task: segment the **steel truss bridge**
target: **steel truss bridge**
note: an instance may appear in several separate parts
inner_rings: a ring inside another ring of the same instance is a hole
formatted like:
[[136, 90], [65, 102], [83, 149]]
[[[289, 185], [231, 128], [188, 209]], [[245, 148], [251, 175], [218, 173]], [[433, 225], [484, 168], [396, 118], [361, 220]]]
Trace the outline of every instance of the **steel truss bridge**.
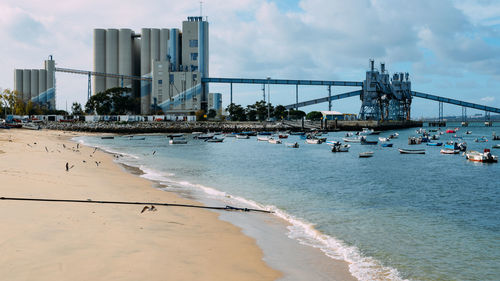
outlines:
[[[358, 90], [335, 95], [331, 95], [331, 86], [350, 87], [363, 87], [363, 82], [349, 81], [332, 81], [310, 80], [266, 79], [230, 78], [202, 78], [202, 83], [217, 83], [230, 84], [230, 103], [233, 103], [233, 84], [259, 84], [265, 87], [265, 85], [295, 85], [295, 96], [296, 100], [294, 104], [285, 105], [285, 109], [296, 109], [302, 107], [327, 102], [329, 110], [331, 110], [332, 101], [361, 95], [363, 90]], [[429, 94], [413, 91], [411, 91], [412, 96], [439, 102], [439, 119], [442, 120], [443, 116], [443, 103], [451, 104], [459, 106], [462, 106], [462, 115], [466, 117], [466, 109], [469, 108], [485, 111], [486, 116], [488, 119], [491, 113], [495, 113], [500, 114], [500, 108], [492, 107], [468, 102]], [[84, 75], [88, 76], [88, 99], [91, 95], [91, 76], [96, 76], [116, 78], [120, 79], [122, 87], [124, 79], [133, 80], [152, 81], [152, 78], [148, 77], [97, 72], [92, 71], [62, 68], [56, 68], [55, 71], [76, 74]], [[298, 101], [299, 93], [299, 86], [326, 86], [328, 90], [328, 96], [326, 97], [309, 100], [301, 102]]]

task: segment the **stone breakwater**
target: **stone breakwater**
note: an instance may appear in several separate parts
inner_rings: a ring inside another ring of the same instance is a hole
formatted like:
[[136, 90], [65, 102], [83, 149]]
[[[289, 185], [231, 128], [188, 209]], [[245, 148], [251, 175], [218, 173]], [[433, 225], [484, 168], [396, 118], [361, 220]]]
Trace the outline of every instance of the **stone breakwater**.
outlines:
[[391, 121], [387, 122], [369, 121], [330, 121], [326, 122], [314, 121], [288, 121], [266, 122], [212, 122], [208, 121], [200, 122], [171, 122], [167, 121], [155, 122], [102, 122], [48, 122], [40, 124], [43, 129], [71, 131], [95, 132], [125, 134], [140, 133], [170, 133], [211, 132], [277, 131], [304, 131], [315, 130], [338, 131], [359, 131], [363, 128], [371, 128], [377, 130], [390, 130], [422, 126], [422, 122], [418, 121]]

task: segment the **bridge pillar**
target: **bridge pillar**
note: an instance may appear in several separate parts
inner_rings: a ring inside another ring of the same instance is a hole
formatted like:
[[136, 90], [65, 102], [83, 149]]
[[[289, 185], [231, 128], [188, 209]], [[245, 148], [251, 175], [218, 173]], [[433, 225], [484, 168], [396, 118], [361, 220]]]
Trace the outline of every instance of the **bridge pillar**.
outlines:
[[492, 126], [491, 115], [489, 114], [492, 114], [488, 111], [485, 111], [485, 126], [490, 127]]
[[329, 85], [328, 88], [328, 110], [331, 111], [332, 104], [331, 101], [331, 85]]
[[298, 84], [296, 84], [296, 108], [297, 112], [299, 107], [298, 106]]
[[468, 126], [467, 117], [467, 108], [464, 106], [462, 106], [462, 121], [461, 123], [462, 127], [466, 127]]
[[438, 119], [439, 117], [439, 122], [442, 122], [443, 120], [443, 102], [440, 101], [439, 104], [439, 114]]
[[92, 90], [90, 89], [92, 89], [91, 86], [91, 72], [89, 72], [88, 75], [88, 89], [87, 102], [90, 99]]

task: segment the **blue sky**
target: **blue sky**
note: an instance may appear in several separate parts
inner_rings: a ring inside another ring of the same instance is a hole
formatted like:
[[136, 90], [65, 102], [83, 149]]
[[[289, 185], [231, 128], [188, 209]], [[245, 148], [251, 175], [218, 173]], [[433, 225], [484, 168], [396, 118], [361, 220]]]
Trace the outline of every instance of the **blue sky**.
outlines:
[[[250, 0], [232, 1], [204, 0], [203, 13], [210, 21], [210, 77], [276, 78], [295, 79], [363, 81], [370, 57], [378, 63], [385, 62], [390, 72], [409, 72], [413, 90], [459, 99], [500, 108], [500, 1], [442, 0], [438, 1], [356, 0], [351, 1], [327, 0], [280, 1]], [[74, 0], [52, 5], [32, 0], [4, 0], [0, 5], [0, 35], [3, 39], [1, 45], [0, 88], [13, 88], [13, 68], [41, 68], [48, 55], [53, 55], [58, 67], [92, 70], [92, 28], [127, 27], [138, 31], [143, 27], [181, 27], [181, 22], [188, 16], [199, 15], [199, 1], [120, 1]], [[87, 80], [85, 76], [57, 73], [57, 106], [62, 109], [74, 101], [85, 103], [87, 94]], [[244, 105], [255, 102], [262, 97], [261, 85], [233, 85], [234, 101]], [[295, 88], [291, 86], [271, 86], [271, 103], [276, 104], [289, 104], [295, 101]], [[439, 110], [436, 102], [414, 99], [412, 117], [435, 116]], [[333, 102], [333, 110], [355, 113], [359, 112], [360, 102], [357, 97]], [[326, 87], [300, 87], [300, 101], [326, 96]], [[210, 85], [210, 91], [223, 93], [225, 107], [229, 100], [229, 85]], [[445, 114], [461, 114], [461, 107], [445, 105]], [[327, 110], [327, 104], [302, 108], [306, 110]], [[333, 87], [334, 94], [353, 90], [347, 88]], [[479, 113], [469, 109], [468, 114]]]

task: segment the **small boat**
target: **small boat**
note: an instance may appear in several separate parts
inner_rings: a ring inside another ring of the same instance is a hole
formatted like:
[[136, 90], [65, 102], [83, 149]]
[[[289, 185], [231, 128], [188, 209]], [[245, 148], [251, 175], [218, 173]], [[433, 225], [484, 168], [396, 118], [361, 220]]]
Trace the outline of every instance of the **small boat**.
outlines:
[[287, 134], [280, 134], [279, 133], [278, 138], [283, 139], [288, 138], [289, 135]]
[[320, 144], [322, 143], [320, 139], [314, 138], [309, 138], [311, 139], [306, 139], [305, 143], [306, 142], [308, 144]]
[[285, 143], [286, 147], [293, 148], [299, 148], [299, 144], [296, 142], [294, 143]]
[[378, 138], [380, 142], [386, 142], [390, 141], [390, 138], [378, 137], [380, 138]]
[[177, 138], [184, 137], [184, 134], [180, 134], [181, 133], [177, 134], [170, 134], [165, 137], [169, 138]]
[[500, 144], [495, 144], [495, 145], [491, 147], [495, 149], [500, 149]]
[[248, 139], [250, 138], [249, 135], [245, 134], [237, 134], [236, 137], [236, 139]]
[[203, 134], [195, 135], [194, 138], [197, 139], [210, 139], [214, 138], [215, 134], [213, 133], [205, 133], [207, 134]]
[[500, 136], [497, 136], [495, 132], [493, 132], [492, 137], [493, 140], [500, 140]]
[[472, 134], [472, 132], [470, 131], [466, 131], [465, 134]]
[[360, 143], [361, 141], [360, 137], [355, 137], [353, 138], [343, 138], [343, 141], [346, 142]]
[[383, 147], [393, 147], [393, 144], [391, 143], [384, 143], [380, 145]]
[[447, 133], [454, 133], [452, 134], [456, 133], [456, 130], [451, 129], [447, 129], [446, 132]]
[[465, 151], [467, 147], [467, 143], [465, 142], [461, 142], [461, 143], [453, 141], [450, 141], [443, 145], [445, 149], [450, 149], [455, 150], [457, 149], [461, 151]]
[[421, 144], [421, 140], [422, 142], [421, 138], [413, 137], [409, 137], [408, 140], [408, 145], [414, 145]]
[[222, 143], [224, 139], [225, 138], [214, 138], [216, 137], [209, 139], [205, 139], [205, 142], [216, 143]]
[[257, 135], [257, 141], [269, 141], [270, 137], [269, 136], [265, 136]]
[[202, 132], [193, 132], [190, 134], [195, 135], [200, 135], [204, 133]]
[[290, 135], [305, 135], [305, 132], [290, 132]]
[[280, 144], [283, 142], [279, 139], [269, 138], [268, 142], [272, 144]]
[[426, 130], [422, 128], [418, 128], [420, 129], [416, 130], [417, 135], [418, 134], [422, 134], [426, 133]]
[[378, 144], [378, 141], [370, 141], [365, 138], [367, 137], [361, 137], [360, 143], [363, 145], [374, 145]]
[[489, 149], [484, 149], [484, 152], [482, 153], [475, 151], [470, 151], [466, 152], [466, 159], [470, 160], [468, 161], [482, 162], [489, 163], [493, 163], [498, 162], [498, 156], [492, 155]]
[[420, 139], [420, 143], [426, 143], [430, 141], [430, 139], [428, 138], [429, 137], [423, 136], [418, 139]]
[[359, 132], [359, 135], [368, 135], [373, 134], [374, 130], [373, 129], [363, 128], [361, 132]]
[[23, 130], [24, 129], [35, 130], [39, 130], [41, 129], [40, 125], [38, 125], [31, 123], [26, 123], [22, 125]]
[[247, 131], [245, 132], [241, 132], [240, 135], [255, 136], [257, 135], [257, 132], [255, 131]]
[[484, 137], [478, 138], [477, 139], [476, 137], [475, 142], [486, 142], [489, 140], [487, 138], [483, 136]]
[[187, 144], [187, 140], [183, 137], [173, 137], [169, 140], [169, 144]]
[[439, 140], [440, 139], [440, 135], [436, 134], [437, 135], [433, 135], [429, 138], [432, 140]]
[[338, 146], [333, 146], [331, 150], [333, 152], [348, 152], [350, 147], [350, 145], [346, 144], [342, 144]]
[[129, 136], [128, 139], [131, 140], [145, 140], [145, 139], [144, 135], [143, 137], [139, 137]]
[[101, 139], [114, 139], [114, 136], [102, 136]]
[[345, 135], [345, 137], [352, 137], [353, 135], [353, 133], [351, 132], [347, 132]]
[[425, 154], [425, 149], [404, 149], [398, 148], [399, 152], [402, 154]]
[[359, 158], [366, 158], [371, 157], [373, 156], [374, 152], [370, 151], [366, 152], [359, 153]]
[[443, 149], [441, 149], [440, 152], [442, 154], [457, 154], [461, 151], [459, 150]]
[[398, 138], [399, 134], [397, 132], [395, 133], [390, 135], [389, 138], [390, 139], [394, 139]]
[[224, 135], [226, 136], [224, 137], [236, 137], [237, 133], [228, 133]]
[[443, 143], [441, 142], [436, 143], [430, 142], [429, 143], [428, 141], [427, 146], [442, 146]]

